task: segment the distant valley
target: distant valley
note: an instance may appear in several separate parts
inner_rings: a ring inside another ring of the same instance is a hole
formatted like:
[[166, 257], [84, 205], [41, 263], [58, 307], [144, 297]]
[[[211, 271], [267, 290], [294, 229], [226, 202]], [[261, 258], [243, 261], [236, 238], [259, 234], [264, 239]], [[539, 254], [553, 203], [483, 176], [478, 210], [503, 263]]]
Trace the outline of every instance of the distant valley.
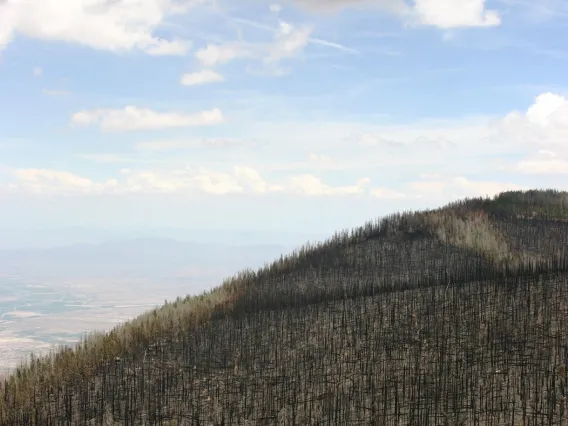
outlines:
[[257, 268], [292, 249], [276, 244], [231, 245], [225, 244], [206, 244], [182, 241], [169, 238], [136, 238], [134, 239], [110, 241], [98, 244], [77, 244], [53, 248], [0, 250], [0, 371], [11, 369], [30, 351], [45, 352], [56, 345], [73, 343], [85, 332], [96, 329], [106, 329], [136, 316], [152, 307], [162, 305], [165, 299], [171, 300], [181, 295], [196, 294], [220, 284], [223, 279], [237, 270], [249, 267]]

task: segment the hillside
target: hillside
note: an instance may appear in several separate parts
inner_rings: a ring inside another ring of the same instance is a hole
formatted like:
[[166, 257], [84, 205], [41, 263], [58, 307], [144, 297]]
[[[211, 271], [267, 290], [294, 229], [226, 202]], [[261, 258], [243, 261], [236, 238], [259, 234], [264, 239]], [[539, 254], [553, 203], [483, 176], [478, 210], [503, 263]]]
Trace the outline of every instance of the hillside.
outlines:
[[216, 289], [196, 297], [179, 298], [106, 333], [92, 333], [73, 349], [64, 349], [24, 364], [0, 386], [0, 425], [151, 425], [384, 424], [435, 425], [565, 424], [568, 418], [568, 327], [568, 193], [550, 191], [505, 192], [491, 199], [466, 199], [435, 210], [395, 214], [337, 234], [323, 243], [309, 244], [259, 270], [242, 271]]

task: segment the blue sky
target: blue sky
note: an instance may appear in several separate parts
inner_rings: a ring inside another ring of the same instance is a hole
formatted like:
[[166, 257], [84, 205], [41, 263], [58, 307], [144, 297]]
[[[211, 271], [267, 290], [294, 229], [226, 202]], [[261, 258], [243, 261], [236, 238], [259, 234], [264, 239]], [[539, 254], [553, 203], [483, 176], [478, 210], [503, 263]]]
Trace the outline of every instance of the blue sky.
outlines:
[[568, 188], [568, 4], [563, 0], [451, 0], [286, 0], [279, 2], [252, 0], [8, 0], [0, 3], [0, 199], [4, 227], [17, 228], [162, 226], [227, 229], [271, 229], [329, 233], [393, 211], [436, 206], [464, 196], [492, 195], [504, 190], [543, 187]]

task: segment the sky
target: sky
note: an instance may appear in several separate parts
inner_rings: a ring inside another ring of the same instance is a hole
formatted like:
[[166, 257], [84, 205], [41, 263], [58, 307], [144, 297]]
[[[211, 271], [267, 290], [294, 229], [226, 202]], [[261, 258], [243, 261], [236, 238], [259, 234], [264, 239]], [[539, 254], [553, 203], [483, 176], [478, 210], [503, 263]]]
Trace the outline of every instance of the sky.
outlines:
[[568, 2], [561, 0], [281, 0], [0, 0], [0, 227], [12, 229], [167, 227], [239, 230], [256, 229], [290, 232], [331, 233], [395, 211], [435, 207], [458, 198], [495, 194], [507, 190], [535, 188], [568, 189]]

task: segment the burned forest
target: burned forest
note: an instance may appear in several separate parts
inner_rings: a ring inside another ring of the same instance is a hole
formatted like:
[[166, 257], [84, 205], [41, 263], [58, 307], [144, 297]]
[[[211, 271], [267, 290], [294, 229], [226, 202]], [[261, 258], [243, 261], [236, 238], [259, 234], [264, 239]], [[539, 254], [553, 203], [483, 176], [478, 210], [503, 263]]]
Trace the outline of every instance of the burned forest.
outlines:
[[310, 243], [258, 270], [243, 270], [206, 294], [178, 298], [109, 331], [90, 333], [73, 348], [61, 348], [41, 356], [32, 356], [0, 383], [0, 426], [107, 425], [476, 425], [568, 425], [568, 193], [553, 190], [509, 191], [491, 198], [464, 199], [434, 210], [396, 213], [349, 231], [339, 232], [323, 243]]

